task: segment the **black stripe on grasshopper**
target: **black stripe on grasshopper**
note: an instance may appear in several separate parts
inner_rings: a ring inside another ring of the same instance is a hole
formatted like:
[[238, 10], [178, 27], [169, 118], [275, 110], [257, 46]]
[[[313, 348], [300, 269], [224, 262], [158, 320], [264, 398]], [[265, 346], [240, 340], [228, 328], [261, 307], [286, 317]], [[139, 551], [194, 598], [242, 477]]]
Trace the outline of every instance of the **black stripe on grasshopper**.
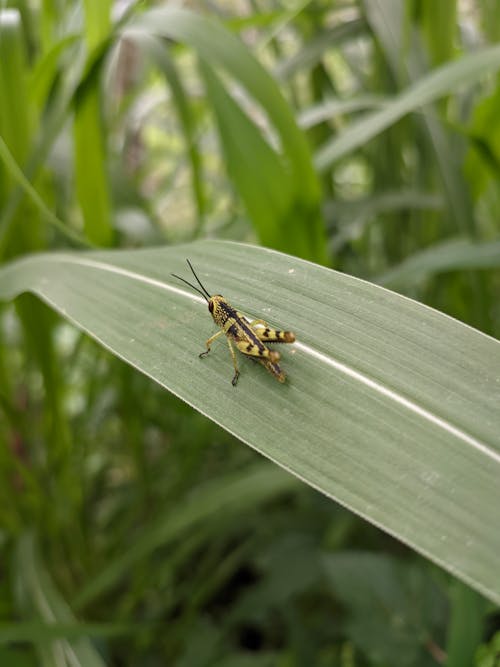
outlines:
[[198, 356], [205, 357], [210, 351], [212, 342], [224, 333], [226, 336], [235, 371], [231, 382], [235, 387], [240, 374], [237, 363], [236, 355], [232, 343], [234, 343], [240, 352], [246, 356], [260, 363], [280, 382], [285, 382], [286, 376], [278, 363], [280, 356], [279, 352], [267, 348], [266, 343], [291, 343], [295, 342], [295, 336], [292, 332], [275, 330], [263, 320], [256, 320], [249, 322], [242, 314], [232, 307], [222, 295], [210, 295], [196, 274], [189, 260], [186, 260], [199, 288], [176, 274], [170, 274], [180, 280], [202, 295], [207, 302], [209, 311], [214, 321], [221, 330], [206, 341], [206, 350]]

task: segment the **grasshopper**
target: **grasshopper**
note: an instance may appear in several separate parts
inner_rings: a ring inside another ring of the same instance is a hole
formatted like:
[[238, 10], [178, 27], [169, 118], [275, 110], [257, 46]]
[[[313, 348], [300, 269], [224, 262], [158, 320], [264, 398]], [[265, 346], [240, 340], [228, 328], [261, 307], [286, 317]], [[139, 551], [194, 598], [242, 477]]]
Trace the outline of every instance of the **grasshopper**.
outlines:
[[296, 340], [293, 332], [274, 330], [264, 320], [260, 319], [249, 321], [242, 314], [232, 307], [222, 295], [210, 295], [197, 276], [188, 258], [187, 263], [201, 290], [183, 278], [175, 274], [170, 275], [180, 280], [199, 293], [207, 301], [209, 310], [215, 323], [222, 329], [206, 341], [206, 350], [198, 355], [201, 359], [210, 352], [212, 342], [222, 335], [226, 335], [234, 368], [234, 374], [231, 385], [236, 386], [240, 373], [237, 362], [236, 354], [233, 347], [233, 342], [241, 353], [264, 366], [280, 383], [285, 382], [286, 376], [278, 363], [280, 356], [279, 352], [270, 349], [263, 343], [292, 343]]

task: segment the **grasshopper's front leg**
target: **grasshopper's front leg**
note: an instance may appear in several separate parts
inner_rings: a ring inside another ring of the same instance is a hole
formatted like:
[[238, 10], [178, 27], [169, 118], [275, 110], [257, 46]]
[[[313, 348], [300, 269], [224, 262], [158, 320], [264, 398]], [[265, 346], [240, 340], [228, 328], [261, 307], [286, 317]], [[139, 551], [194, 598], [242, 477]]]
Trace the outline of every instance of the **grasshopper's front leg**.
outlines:
[[[232, 381], [232, 385], [236, 386], [240, 373], [238, 368], [236, 356], [233, 347], [229, 338], [227, 338], [228, 344], [232, 359], [235, 372]], [[206, 341], [206, 351], [199, 354], [200, 359], [207, 356], [210, 351], [212, 342], [220, 336], [226, 332], [222, 330], [215, 334]]]
[[218, 338], [218, 337], [224, 333], [225, 332], [221, 330], [215, 334], [206, 341], [206, 351], [203, 352], [199, 354], [199, 357], [202, 358], [206, 356], [207, 356], [210, 351], [212, 342]]
[[230, 339], [228, 337], [227, 339], [229, 348], [233, 362], [234, 369], [235, 371], [234, 375], [232, 379], [232, 383], [233, 387], [235, 387], [237, 383], [240, 374], [237, 363], [236, 355]]

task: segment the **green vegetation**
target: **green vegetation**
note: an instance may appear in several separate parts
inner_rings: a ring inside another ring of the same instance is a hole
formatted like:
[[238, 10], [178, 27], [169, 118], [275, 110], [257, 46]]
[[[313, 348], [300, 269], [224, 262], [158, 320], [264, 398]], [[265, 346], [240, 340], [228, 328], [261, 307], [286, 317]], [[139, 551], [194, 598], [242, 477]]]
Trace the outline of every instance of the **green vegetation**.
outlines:
[[[494, 1], [313, 0], [298, 2], [190, 3], [190, 11], [147, 2], [107, 1], [0, 2], [0, 651], [0, 663], [11, 666], [173, 665], [177, 667], [381, 667], [498, 665], [500, 517], [500, 226], [500, 29]], [[280, 386], [264, 369], [242, 358], [238, 388], [231, 387], [232, 367], [224, 342], [202, 361], [197, 356], [214, 329], [208, 310], [169, 274], [186, 275], [189, 256], [210, 291], [224, 294], [238, 309], [296, 333], [299, 344], [281, 352], [289, 383]]]

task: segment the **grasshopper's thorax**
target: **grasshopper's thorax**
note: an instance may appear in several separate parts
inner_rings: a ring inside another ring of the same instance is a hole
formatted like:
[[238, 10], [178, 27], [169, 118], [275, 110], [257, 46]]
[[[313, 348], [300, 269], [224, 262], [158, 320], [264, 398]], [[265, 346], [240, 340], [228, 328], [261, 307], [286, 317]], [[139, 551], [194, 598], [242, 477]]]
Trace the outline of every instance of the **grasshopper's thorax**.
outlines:
[[219, 327], [223, 328], [228, 319], [234, 318], [235, 312], [233, 308], [229, 304], [225, 298], [221, 295], [212, 295], [208, 302], [208, 308], [212, 316], [214, 321]]

